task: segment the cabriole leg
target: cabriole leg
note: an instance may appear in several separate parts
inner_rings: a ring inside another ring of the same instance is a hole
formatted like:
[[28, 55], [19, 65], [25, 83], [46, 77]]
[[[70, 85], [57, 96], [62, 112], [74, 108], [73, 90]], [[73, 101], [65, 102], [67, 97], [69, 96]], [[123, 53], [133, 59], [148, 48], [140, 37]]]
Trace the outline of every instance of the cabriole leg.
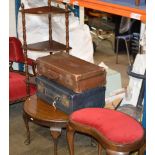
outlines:
[[102, 155], [102, 148], [101, 144], [98, 143], [98, 155]]
[[67, 129], [67, 140], [68, 142], [70, 155], [74, 155], [74, 136], [75, 130], [70, 126], [68, 126]]
[[146, 148], [146, 143], [139, 149], [138, 154], [139, 155], [144, 155]]
[[53, 128], [51, 127], [50, 129], [52, 138], [54, 143], [54, 155], [57, 155], [57, 149], [58, 139], [61, 134], [61, 128]]

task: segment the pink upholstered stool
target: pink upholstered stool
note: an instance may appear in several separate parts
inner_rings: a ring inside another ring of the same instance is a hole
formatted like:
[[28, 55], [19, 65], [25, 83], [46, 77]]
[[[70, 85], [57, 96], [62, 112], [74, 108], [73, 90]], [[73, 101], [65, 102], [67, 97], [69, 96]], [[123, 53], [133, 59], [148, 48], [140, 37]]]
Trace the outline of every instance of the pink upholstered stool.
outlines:
[[103, 147], [108, 155], [127, 155], [131, 152], [140, 150], [139, 151], [139, 155], [144, 155], [144, 150], [142, 146], [145, 146], [145, 135], [144, 130], [140, 123], [131, 117], [123, 113], [118, 111], [101, 108], [86, 108], [74, 112], [70, 115], [68, 127], [67, 132], [67, 137], [69, 145], [70, 153], [70, 155], [74, 155], [74, 134], [76, 131], [84, 133], [92, 136], [93, 137], [98, 141], [99, 145], [99, 149], [98, 154], [101, 155], [102, 146]]

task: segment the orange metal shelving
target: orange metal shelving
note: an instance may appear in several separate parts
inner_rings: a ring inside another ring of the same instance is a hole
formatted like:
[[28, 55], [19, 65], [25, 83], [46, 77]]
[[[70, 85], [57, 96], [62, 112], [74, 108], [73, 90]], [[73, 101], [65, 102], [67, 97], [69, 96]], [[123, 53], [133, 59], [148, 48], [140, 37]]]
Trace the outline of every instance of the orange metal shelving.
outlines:
[[[146, 13], [145, 9], [141, 9], [140, 7], [131, 7], [115, 4], [110, 3], [101, 1], [102, 0], [70, 0], [70, 2], [68, 3], [81, 6], [88, 8], [92, 8], [91, 9], [103, 11], [109, 13], [115, 14], [117, 15], [124, 16], [140, 20], [145, 23], [146, 21]], [[65, 0], [63, 1], [68, 1], [66, 0]]]

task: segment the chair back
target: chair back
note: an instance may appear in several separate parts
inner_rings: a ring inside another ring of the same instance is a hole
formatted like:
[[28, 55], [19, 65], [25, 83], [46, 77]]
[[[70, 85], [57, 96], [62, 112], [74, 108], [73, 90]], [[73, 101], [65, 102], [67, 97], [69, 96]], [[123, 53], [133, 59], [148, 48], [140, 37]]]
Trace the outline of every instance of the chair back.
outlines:
[[122, 17], [121, 20], [119, 31], [120, 34], [122, 34], [129, 31], [131, 27], [131, 18], [126, 17]]
[[14, 37], [9, 37], [9, 61], [12, 62], [17, 62], [24, 63], [24, 56], [21, 42], [20, 41], [20, 40]]

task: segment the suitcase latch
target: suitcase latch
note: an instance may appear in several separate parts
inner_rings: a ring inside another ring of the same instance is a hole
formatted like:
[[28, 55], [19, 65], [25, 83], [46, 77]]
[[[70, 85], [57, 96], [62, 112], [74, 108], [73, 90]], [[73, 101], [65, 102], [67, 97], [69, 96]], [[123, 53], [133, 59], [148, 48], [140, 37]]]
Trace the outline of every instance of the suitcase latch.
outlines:
[[55, 104], [59, 101], [60, 101], [60, 97], [58, 96], [54, 96], [53, 99], [53, 103], [52, 104], [54, 108], [55, 110], [56, 108]]

